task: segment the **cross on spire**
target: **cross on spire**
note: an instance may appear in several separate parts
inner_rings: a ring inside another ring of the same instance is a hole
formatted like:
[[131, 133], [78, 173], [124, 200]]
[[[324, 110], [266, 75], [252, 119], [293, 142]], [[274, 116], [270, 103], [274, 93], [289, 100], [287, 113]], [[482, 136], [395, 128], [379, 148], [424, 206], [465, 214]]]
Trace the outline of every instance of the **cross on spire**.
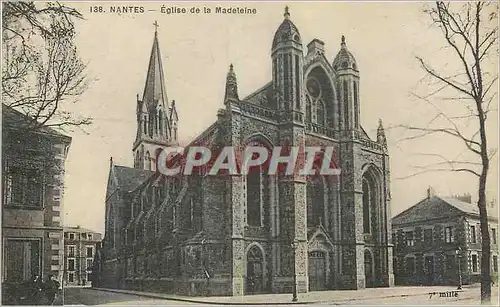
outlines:
[[156, 33], [159, 27], [159, 25], [157, 21], [156, 20], [153, 24], [155, 28], [155, 33]]
[[289, 19], [290, 15], [289, 11], [289, 7], [287, 6], [285, 6], [285, 11], [284, 15], [285, 19]]

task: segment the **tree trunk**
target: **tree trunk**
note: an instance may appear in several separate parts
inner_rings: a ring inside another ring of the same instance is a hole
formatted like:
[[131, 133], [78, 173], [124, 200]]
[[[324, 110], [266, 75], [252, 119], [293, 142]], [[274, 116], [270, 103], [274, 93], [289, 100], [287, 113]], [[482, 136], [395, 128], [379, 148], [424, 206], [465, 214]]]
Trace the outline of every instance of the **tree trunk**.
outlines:
[[482, 101], [476, 100], [480, 127], [481, 147], [481, 152], [482, 170], [479, 181], [478, 205], [480, 216], [480, 222], [482, 246], [481, 269], [481, 304], [489, 304], [491, 301], [491, 286], [492, 282], [490, 272], [490, 264], [491, 266], [490, 257], [491, 254], [490, 249], [490, 240], [487, 209], [486, 202], [486, 184], [489, 167], [489, 158], [487, 150], [487, 142], [485, 128], [485, 120], [484, 111], [482, 107]]

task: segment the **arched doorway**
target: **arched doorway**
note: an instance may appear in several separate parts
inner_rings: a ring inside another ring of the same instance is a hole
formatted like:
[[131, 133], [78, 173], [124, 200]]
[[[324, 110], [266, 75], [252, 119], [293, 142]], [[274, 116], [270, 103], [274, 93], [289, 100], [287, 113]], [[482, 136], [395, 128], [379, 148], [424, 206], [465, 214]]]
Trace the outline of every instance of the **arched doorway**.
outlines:
[[245, 294], [255, 294], [263, 292], [263, 272], [264, 268], [263, 263], [263, 254], [258, 246], [253, 246], [248, 250], [247, 255], [247, 260], [246, 289]]
[[326, 279], [327, 281], [326, 274], [326, 253], [323, 251], [313, 251], [309, 252], [308, 263], [309, 287], [309, 291], [317, 291], [326, 290], [327, 286]]
[[367, 250], [365, 250], [364, 254], [364, 258], [365, 278], [365, 286], [366, 288], [370, 288], [374, 287], [373, 272], [373, 259], [371, 253]]

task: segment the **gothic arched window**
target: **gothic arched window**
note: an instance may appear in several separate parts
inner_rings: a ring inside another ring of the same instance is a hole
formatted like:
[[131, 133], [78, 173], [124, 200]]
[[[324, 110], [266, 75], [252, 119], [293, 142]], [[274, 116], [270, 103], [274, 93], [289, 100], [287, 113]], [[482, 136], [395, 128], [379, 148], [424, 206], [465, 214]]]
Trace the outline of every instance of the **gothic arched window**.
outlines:
[[322, 126], [325, 126], [325, 107], [323, 102], [321, 99], [317, 101], [317, 123]]
[[322, 221], [325, 215], [324, 202], [325, 192], [323, 183], [321, 177], [312, 177], [307, 183], [307, 227], [313, 227], [319, 225]]
[[380, 187], [376, 178], [377, 178], [372, 169], [369, 169], [363, 176], [363, 181], [362, 185], [363, 193], [363, 232], [366, 234], [373, 234], [377, 232], [378, 219], [376, 213], [380, 205], [379, 196], [379, 191]]
[[296, 93], [295, 91], [296, 107], [298, 109], [300, 109], [301, 105], [300, 104], [301, 100], [300, 95], [301, 91], [300, 86], [300, 82], [298, 77], [300, 74], [300, 66], [301, 64], [298, 55], [295, 55], [295, 76], [296, 82], [295, 87]]
[[285, 89], [284, 96], [284, 106], [286, 111], [287, 111], [291, 108], [289, 107], [290, 101], [290, 69], [289, 56], [285, 54], [284, 61], [284, 91]]
[[144, 128], [144, 134], [148, 134], [147, 124], [148, 118], [147, 120], [147, 116], [144, 116], [143, 127], [144, 125], [143, 130]]
[[306, 122], [312, 122], [312, 109], [311, 111], [312, 106], [311, 105], [311, 101], [309, 95], [306, 95]]
[[[312, 106], [306, 106], [306, 119], [311, 122], [315, 122], [317, 124], [321, 126], [326, 126], [326, 111], [324, 101], [322, 100], [323, 92], [321, 88], [320, 84], [316, 78], [310, 78], [307, 82], [306, 86], [307, 88], [307, 96], [306, 94], [307, 102]], [[316, 112], [313, 115], [313, 110]]]
[[159, 134], [162, 135], [163, 135], [163, 129], [164, 131], [163, 124], [163, 113], [160, 109], [159, 113], [158, 118]]
[[151, 170], [151, 157], [149, 151], [147, 151], [145, 157], [145, 169], [147, 170]]
[[190, 201], [190, 208], [189, 212], [190, 216], [189, 216], [191, 227], [196, 231], [202, 231], [203, 222], [203, 199], [202, 176], [199, 174], [193, 174], [191, 178], [191, 185], [194, 191]]
[[348, 100], [348, 85], [347, 81], [344, 81], [343, 84], [343, 92], [344, 110], [344, 129], [347, 129], [348, 127], [349, 119]]
[[261, 188], [261, 167], [255, 167], [250, 169], [246, 177], [247, 189], [247, 224], [251, 226], [261, 226], [261, 220], [262, 216], [261, 207], [262, 189]]
[[357, 127], [359, 122], [359, 116], [358, 95], [358, 87], [356, 81], [353, 81], [353, 89], [354, 107], [354, 123], [355, 127]]
[[371, 217], [370, 210], [370, 189], [368, 181], [364, 178], [362, 186], [363, 192], [363, 233], [370, 233], [370, 215]]

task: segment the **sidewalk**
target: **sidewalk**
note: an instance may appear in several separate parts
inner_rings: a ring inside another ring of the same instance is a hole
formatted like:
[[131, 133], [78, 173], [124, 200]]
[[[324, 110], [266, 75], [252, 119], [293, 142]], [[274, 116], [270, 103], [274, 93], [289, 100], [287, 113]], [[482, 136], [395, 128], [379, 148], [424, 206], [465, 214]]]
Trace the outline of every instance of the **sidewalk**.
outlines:
[[[410, 287], [376, 288], [372, 288], [360, 290], [345, 290], [317, 291], [299, 294], [298, 298], [298, 302], [291, 302], [291, 293], [279, 294], [269, 294], [238, 296], [210, 297], [195, 297], [179, 296], [167, 294], [136, 291], [119, 289], [97, 288], [90, 288], [94, 290], [136, 295], [159, 299], [165, 299], [175, 301], [181, 301], [202, 304], [227, 305], [279, 305], [302, 304], [309, 304], [332, 303], [339, 304], [352, 303], [385, 298], [391, 298], [421, 296], [429, 297], [429, 293], [436, 292], [455, 291], [457, 287], [449, 286], [432, 286], [426, 287], [412, 286]], [[463, 292], [471, 289], [468, 287], [464, 287]]]

